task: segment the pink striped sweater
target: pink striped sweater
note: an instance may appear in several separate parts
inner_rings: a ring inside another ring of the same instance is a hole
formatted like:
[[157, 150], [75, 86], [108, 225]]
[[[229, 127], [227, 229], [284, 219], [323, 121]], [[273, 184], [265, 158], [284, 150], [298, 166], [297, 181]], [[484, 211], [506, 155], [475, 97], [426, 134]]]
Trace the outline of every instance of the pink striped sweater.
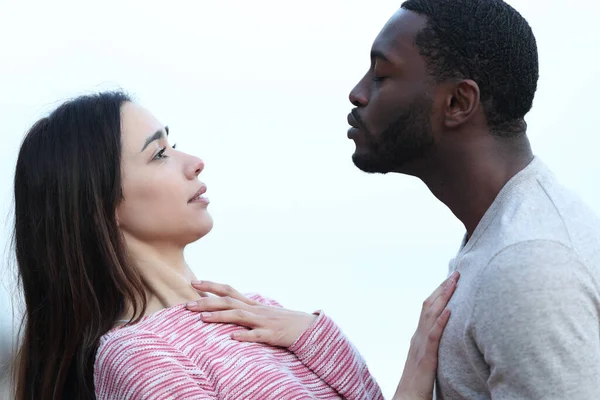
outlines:
[[[144, 318], [137, 324], [113, 329], [101, 338], [94, 369], [95, 392], [98, 400], [155, 399], [234, 400], [343, 399], [383, 399], [381, 391], [362, 358], [334, 322], [322, 312], [311, 327], [288, 349], [255, 343], [239, 342], [231, 339], [231, 332], [245, 328], [228, 324], [204, 323], [196, 313], [187, 310], [183, 304], [160, 311]], [[253, 294], [253, 299], [268, 305], [279, 305], [275, 302]]]

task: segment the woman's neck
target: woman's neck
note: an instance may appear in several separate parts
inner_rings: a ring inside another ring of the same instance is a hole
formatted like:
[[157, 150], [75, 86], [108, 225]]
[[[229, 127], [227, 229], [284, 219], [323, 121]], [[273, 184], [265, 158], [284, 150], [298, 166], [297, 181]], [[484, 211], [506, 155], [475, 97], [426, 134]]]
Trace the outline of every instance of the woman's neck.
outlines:
[[[160, 246], [143, 243], [126, 238], [127, 249], [133, 265], [137, 268], [142, 278], [146, 291], [147, 306], [143, 316], [149, 315], [165, 308], [199, 299], [199, 295], [191, 285], [191, 281], [196, 278], [184, 259], [184, 247], [172, 246]], [[134, 315], [130, 312], [123, 318], [128, 320]]]

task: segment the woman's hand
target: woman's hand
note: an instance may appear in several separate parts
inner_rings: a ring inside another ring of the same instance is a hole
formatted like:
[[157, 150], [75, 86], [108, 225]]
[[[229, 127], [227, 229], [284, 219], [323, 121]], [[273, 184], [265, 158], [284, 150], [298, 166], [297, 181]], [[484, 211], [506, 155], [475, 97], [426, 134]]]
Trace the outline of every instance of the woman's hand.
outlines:
[[443, 331], [450, 317], [450, 312], [446, 306], [456, 287], [460, 275], [456, 271], [426, 299], [423, 306], [417, 330], [413, 337], [402, 377], [393, 400], [431, 400], [433, 396], [433, 389], [438, 361], [438, 348]]
[[288, 310], [280, 307], [265, 305], [248, 298], [229, 286], [206, 281], [198, 282], [194, 281], [192, 285], [197, 291], [217, 295], [204, 297], [187, 305], [188, 310], [199, 312], [203, 321], [213, 323], [232, 323], [251, 329], [247, 331], [237, 331], [232, 334], [233, 339], [240, 341], [257, 342], [282, 347], [290, 347], [310, 326], [316, 320], [317, 315]]

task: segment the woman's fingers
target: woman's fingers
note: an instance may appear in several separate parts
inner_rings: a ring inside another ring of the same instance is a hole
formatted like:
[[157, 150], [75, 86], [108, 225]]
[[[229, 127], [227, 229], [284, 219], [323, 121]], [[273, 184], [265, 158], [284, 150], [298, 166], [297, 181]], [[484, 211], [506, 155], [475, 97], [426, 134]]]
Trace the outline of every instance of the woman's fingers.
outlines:
[[446, 307], [456, 288], [459, 277], [459, 273], [454, 273], [425, 301], [421, 314], [418, 327], [412, 339], [403, 375], [397, 389], [394, 399], [431, 399], [433, 395], [433, 390], [438, 360], [438, 351], [441, 338], [450, 317], [450, 310]]
[[429, 357], [433, 358], [437, 363], [437, 357], [440, 340], [442, 335], [450, 316], [450, 310], [446, 307], [442, 312], [437, 318], [433, 326], [430, 330], [428, 336], [427, 347], [426, 351]]
[[424, 347], [421, 356], [421, 368], [428, 370], [429, 374], [424, 370], [419, 380], [423, 380], [422, 387], [429, 387], [429, 378], [425, 378], [429, 375], [434, 375], [438, 364], [438, 356], [439, 346], [442, 335], [450, 316], [450, 310], [446, 307], [438, 317], [427, 335], [426, 340], [423, 344]]
[[196, 291], [202, 292], [209, 293], [222, 297], [229, 297], [243, 302], [250, 305], [255, 305], [260, 304], [255, 301], [248, 298], [230, 286], [225, 284], [221, 284], [209, 281], [193, 281], [192, 285]]
[[260, 326], [262, 317], [245, 310], [237, 309], [232, 310], [211, 312], [202, 312], [200, 315], [203, 321], [209, 323], [225, 323], [234, 324], [250, 328], [254, 328]]
[[432, 294], [424, 301], [422, 305], [422, 309], [425, 309], [431, 307], [439, 297], [443, 294], [446, 287], [451, 281], [457, 279], [457, 276], [458, 272], [454, 272], [454, 273], [438, 286]]
[[424, 303], [419, 322], [419, 329], [430, 329], [444, 310], [456, 288], [458, 280], [460, 276], [459, 272], [454, 272], [449, 278], [444, 281]]
[[212, 311], [231, 310], [236, 309], [245, 310], [249, 310], [252, 306], [244, 302], [234, 298], [230, 297], [205, 297], [207, 298], [202, 298], [196, 301], [191, 302], [187, 304], [187, 309], [191, 311], [199, 312], [206, 311]]
[[452, 296], [457, 286], [458, 280], [460, 276], [458, 272], [456, 272], [444, 283], [442, 292], [430, 306], [431, 316], [433, 320], [438, 317], [446, 307]]
[[238, 341], [243, 342], [267, 343], [271, 343], [273, 334], [272, 332], [264, 329], [252, 329], [254, 330], [242, 331], [242, 330], [234, 332], [232, 335], [232, 338]]

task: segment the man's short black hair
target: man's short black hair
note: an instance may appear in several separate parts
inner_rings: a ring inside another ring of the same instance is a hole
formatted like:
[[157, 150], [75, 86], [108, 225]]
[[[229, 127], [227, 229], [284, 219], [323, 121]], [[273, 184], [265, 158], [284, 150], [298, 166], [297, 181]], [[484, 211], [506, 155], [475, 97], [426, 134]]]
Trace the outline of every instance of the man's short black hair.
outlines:
[[417, 35], [415, 44], [426, 61], [429, 74], [438, 82], [453, 78], [472, 79], [479, 85], [481, 100], [490, 129], [494, 134], [506, 136], [524, 132], [525, 128], [524, 116], [530, 111], [537, 86], [538, 76], [538, 57], [536, 40], [529, 24], [513, 7], [500, 0], [407, 0], [402, 4], [402, 8], [419, 14], [427, 18], [427, 24]]

